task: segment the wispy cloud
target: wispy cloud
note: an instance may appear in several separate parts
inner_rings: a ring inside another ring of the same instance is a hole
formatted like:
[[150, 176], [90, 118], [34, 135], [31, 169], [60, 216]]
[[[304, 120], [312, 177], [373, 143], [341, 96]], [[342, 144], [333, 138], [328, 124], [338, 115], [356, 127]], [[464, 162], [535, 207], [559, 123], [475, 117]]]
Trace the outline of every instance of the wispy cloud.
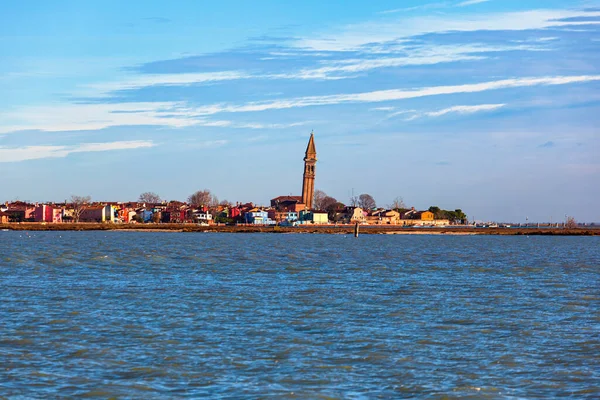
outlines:
[[21, 130], [66, 131], [89, 130], [98, 130], [113, 126], [156, 125], [155, 126], [183, 127], [196, 124], [200, 121], [191, 121], [185, 111], [181, 109], [184, 103], [172, 102], [140, 102], [138, 103], [95, 104], [64, 104], [21, 108], [17, 111], [0, 113], [0, 133], [4, 133]]
[[447, 2], [437, 2], [433, 3], [428, 3], [417, 6], [401, 8], [387, 10], [379, 12], [379, 14], [392, 14], [404, 12], [408, 12], [420, 10], [436, 9], [443, 8], [447, 8], [450, 4]]
[[441, 9], [455, 7], [463, 7], [473, 5], [490, 1], [491, 0], [469, 0], [458, 3], [455, 3], [447, 1], [443, 2], [428, 3], [417, 6], [402, 8], [387, 10], [379, 12], [379, 14], [391, 14], [403, 12], [408, 12], [422, 10]]
[[413, 90], [396, 89], [347, 94], [341, 94], [322, 96], [312, 96], [261, 102], [254, 102], [238, 105], [231, 105], [217, 104], [201, 107], [195, 110], [200, 115], [211, 115], [221, 113], [252, 112], [314, 106], [321, 106], [352, 103], [371, 103], [411, 99], [423, 97], [468, 93], [476, 93], [494, 90], [549, 85], [560, 85], [600, 81], [600, 75], [586, 75], [582, 76], [565, 76], [530, 78], [519, 78], [460, 85], [427, 87]]
[[467, 0], [462, 2], [461, 2], [456, 5], [458, 7], [463, 7], [478, 4], [488, 2], [491, 0]]
[[101, 96], [106, 96], [115, 91], [136, 89], [155, 86], [182, 86], [205, 83], [210, 83], [224, 81], [228, 81], [251, 78], [251, 75], [238, 71], [222, 71], [218, 72], [192, 73], [160, 74], [146, 74], [142, 75], [128, 76], [116, 81], [83, 85], [83, 92], [78, 94], [87, 95], [92, 97]]
[[200, 112], [183, 102], [142, 102], [136, 103], [78, 104], [66, 104], [36, 107], [27, 107], [11, 112], [0, 113], [0, 134], [26, 130], [37, 130], [50, 132], [67, 131], [85, 131], [98, 130], [116, 126], [161, 126], [173, 128], [181, 128], [195, 126], [247, 129], [282, 129], [302, 125], [307, 122], [275, 123], [253, 122], [237, 122], [225, 120], [206, 119], [206, 113]]
[[334, 60], [323, 59], [317, 62], [322, 66], [315, 66], [291, 69], [286, 72], [260, 71], [249, 72], [238, 70], [217, 71], [213, 72], [179, 73], [128, 75], [118, 80], [83, 85], [74, 95], [93, 98], [109, 97], [120, 91], [162, 86], [185, 86], [242, 80], [331, 80], [352, 78], [359, 74], [378, 69], [426, 65], [431, 65], [463, 61], [475, 61], [489, 58], [494, 53], [517, 51], [544, 51], [548, 49], [539, 45], [522, 43], [511, 45], [487, 45], [480, 43], [472, 43], [447, 45], [425, 44], [407, 44], [398, 43], [381, 47], [373, 46], [367, 54], [360, 58], [346, 58]]
[[[561, 85], [600, 81], [600, 75], [585, 75], [581, 76], [564, 76], [533, 78], [517, 78], [462, 85], [426, 87], [412, 90], [398, 89], [382, 90], [358, 93], [310, 96], [240, 104], [232, 104], [220, 103], [197, 107], [193, 107], [184, 102], [157, 102], [101, 104], [68, 104], [39, 107], [25, 107], [16, 111], [0, 113], [0, 134], [22, 130], [61, 131], [98, 130], [113, 126], [153, 125], [179, 128], [193, 126], [204, 126], [255, 129], [278, 129], [306, 124], [302, 122], [281, 124], [250, 122], [236, 122], [225, 120], [212, 120], [207, 117], [222, 113], [246, 113], [316, 106], [356, 103], [373, 103], [466, 93], [477, 93], [493, 90], [550, 85]], [[394, 115], [399, 115], [407, 111], [399, 111]]]
[[330, 61], [323, 61], [324, 66], [317, 68], [308, 68], [283, 74], [268, 75], [263, 77], [271, 79], [340, 79], [352, 77], [360, 73], [382, 68], [393, 68], [410, 66], [429, 65], [462, 61], [474, 61], [488, 58], [488, 53], [515, 51], [543, 51], [547, 48], [532, 45], [494, 46], [472, 43], [473, 44], [450, 45], [415, 45], [405, 46], [401, 44], [393, 46], [387, 46], [383, 49], [371, 48], [369, 53], [404, 53], [404, 56], [383, 56], [373, 57], [373, 55], [362, 58], [345, 59]]
[[15, 147], [0, 147], [0, 163], [16, 162], [30, 160], [46, 158], [62, 158], [74, 153], [97, 152], [121, 150], [127, 150], [143, 148], [149, 148], [156, 145], [151, 141], [116, 141], [118, 142], [96, 143], [86, 143], [70, 146], [37, 146]]
[[521, 31], [575, 25], [599, 24], [600, 21], [590, 21], [564, 20], [568, 18], [593, 17], [600, 17], [600, 12], [596, 11], [545, 9], [513, 12], [503, 12], [441, 16], [425, 16], [403, 17], [393, 21], [374, 21], [350, 25], [295, 41], [293, 45], [302, 48], [317, 51], [346, 51], [363, 49], [373, 43], [386, 43], [431, 33], [489, 31]]
[[479, 112], [496, 110], [505, 106], [505, 104], [484, 104], [480, 105], [469, 106], [463, 105], [455, 106], [436, 111], [420, 113], [407, 118], [408, 121], [413, 120], [424, 117], [439, 117], [444, 115], [453, 113], [458, 114], [471, 114]]

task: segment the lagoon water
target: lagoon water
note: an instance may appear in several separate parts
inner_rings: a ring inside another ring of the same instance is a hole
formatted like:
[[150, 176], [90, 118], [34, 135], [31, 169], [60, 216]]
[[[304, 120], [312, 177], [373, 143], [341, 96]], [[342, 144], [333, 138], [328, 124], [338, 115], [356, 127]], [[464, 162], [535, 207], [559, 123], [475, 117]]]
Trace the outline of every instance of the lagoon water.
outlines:
[[357, 239], [348, 235], [107, 232], [0, 232], [0, 398], [112, 397], [135, 398], [400, 398], [404, 397], [493, 398], [600, 398], [600, 237], [536, 237], [364, 235]]

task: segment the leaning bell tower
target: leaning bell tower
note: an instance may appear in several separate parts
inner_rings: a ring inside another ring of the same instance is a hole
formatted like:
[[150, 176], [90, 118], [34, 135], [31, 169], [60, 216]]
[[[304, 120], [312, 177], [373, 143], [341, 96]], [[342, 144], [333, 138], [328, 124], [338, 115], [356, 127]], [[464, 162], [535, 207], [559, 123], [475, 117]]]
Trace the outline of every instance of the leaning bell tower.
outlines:
[[311, 134], [305, 154], [304, 161], [303, 187], [302, 190], [302, 201], [306, 206], [307, 209], [312, 209], [313, 205], [315, 172], [315, 165], [317, 161], [316, 150], [314, 140], [314, 132], [311, 132]]

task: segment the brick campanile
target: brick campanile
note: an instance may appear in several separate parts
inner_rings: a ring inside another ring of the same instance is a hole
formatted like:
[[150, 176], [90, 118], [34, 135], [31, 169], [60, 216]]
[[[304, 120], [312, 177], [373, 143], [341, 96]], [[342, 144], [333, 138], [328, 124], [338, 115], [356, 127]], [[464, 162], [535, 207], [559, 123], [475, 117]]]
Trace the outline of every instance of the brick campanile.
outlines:
[[313, 204], [315, 172], [315, 165], [317, 161], [315, 144], [314, 141], [314, 134], [312, 131], [305, 154], [304, 161], [303, 187], [302, 190], [302, 201], [306, 206], [307, 209], [312, 209]]

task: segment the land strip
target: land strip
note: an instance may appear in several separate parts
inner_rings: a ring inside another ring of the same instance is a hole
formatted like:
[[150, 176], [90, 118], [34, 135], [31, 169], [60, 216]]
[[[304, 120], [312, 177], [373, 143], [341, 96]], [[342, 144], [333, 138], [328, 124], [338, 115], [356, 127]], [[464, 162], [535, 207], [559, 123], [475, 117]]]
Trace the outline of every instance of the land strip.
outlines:
[[[209, 232], [250, 233], [310, 233], [333, 234], [354, 234], [354, 225], [327, 225], [323, 226], [315, 225], [303, 225], [294, 227], [272, 226], [258, 226], [238, 225], [230, 226], [220, 225], [204, 226], [193, 224], [126, 224], [92, 223], [9, 223], [0, 225], [0, 230], [25, 231], [113, 231], [136, 232]], [[572, 236], [600, 236], [600, 226], [580, 227], [572, 229], [554, 228], [520, 227], [500, 228], [481, 228], [460, 226], [450, 227], [410, 227], [383, 225], [372, 225], [366, 226], [360, 225], [360, 234], [424, 234], [447, 235], [549, 235]]]

